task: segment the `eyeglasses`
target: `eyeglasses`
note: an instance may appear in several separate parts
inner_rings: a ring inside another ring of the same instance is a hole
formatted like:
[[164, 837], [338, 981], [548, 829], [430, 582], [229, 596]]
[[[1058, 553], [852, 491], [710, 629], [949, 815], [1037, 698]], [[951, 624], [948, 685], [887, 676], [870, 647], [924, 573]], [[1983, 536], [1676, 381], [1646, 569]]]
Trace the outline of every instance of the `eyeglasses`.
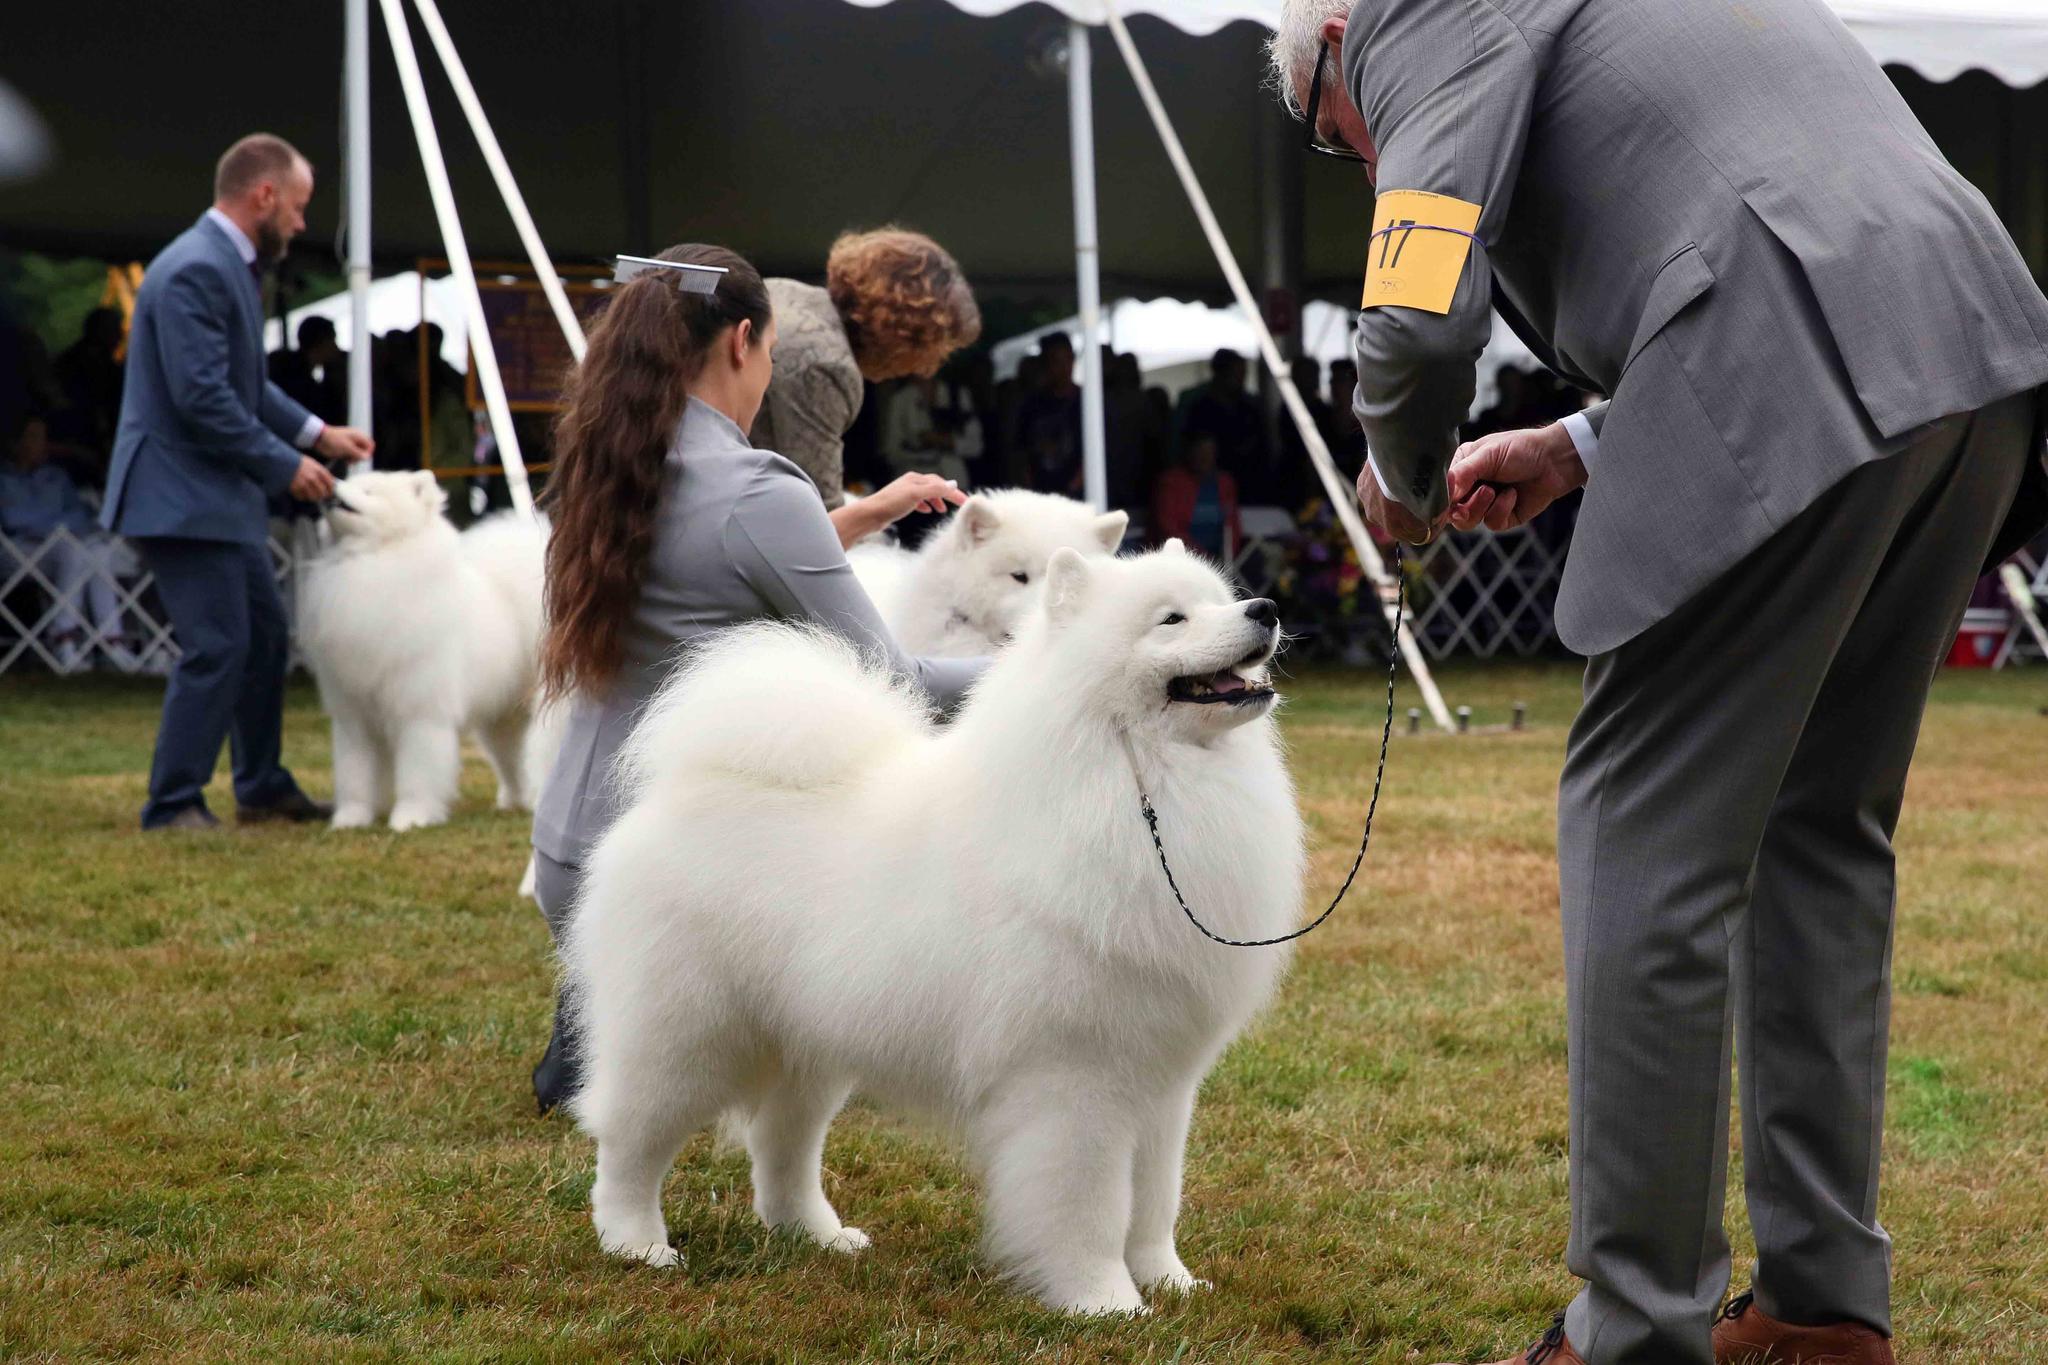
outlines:
[[1328, 55], [1328, 47], [1325, 43], [1320, 48], [1307, 102], [1303, 116], [1305, 124], [1304, 149], [1312, 153], [1364, 164], [1367, 160], [1362, 153], [1348, 146], [1333, 144], [1323, 139], [1318, 131], [1317, 120], [1324, 70]]

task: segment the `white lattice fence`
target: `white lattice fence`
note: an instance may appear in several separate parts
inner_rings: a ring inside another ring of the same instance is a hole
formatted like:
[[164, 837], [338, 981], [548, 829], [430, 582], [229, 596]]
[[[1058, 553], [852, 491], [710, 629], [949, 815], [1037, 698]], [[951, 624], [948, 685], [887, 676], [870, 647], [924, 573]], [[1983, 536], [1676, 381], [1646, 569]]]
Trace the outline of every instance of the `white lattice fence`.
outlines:
[[1450, 532], [1420, 551], [1409, 550], [1411, 570], [1409, 587], [1414, 633], [1433, 660], [1463, 652], [1483, 659], [1501, 654], [1530, 655], [1555, 642], [1554, 605], [1565, 559], [1564, 546], [1553, 549], [1534, 531], [1526, 528], [1509, 532]]
[[[79, 535], [61, 528], [44, 537], [15, 539], [0, 532], [0, 673], [39, 666], [62, 675], [98, 668], [130, 673], [163, 673], [179, 656], [168, 622], [152, 589], [153, 579], [134, 549], [119, 538], [97, 533]], [[278, 533], [296, 538], [293, 530], [274, 525], [267, 546], [286, 606], [295, 615], [295, 555]], [[79, 633], [75, 641], [59, 642], [69, 629]]]
[[[1552, 527], [1497, 533], [1483, 530], [1447, 533], [1429, 546], [1404, 550], [1412, 628], [1427, 654], [1435, 660], [1462, 653], [1482, 658], [1536, 653], [1555, 643], [1553, 610], [1565, 560], [1565, 544]], [[1291, 552], [1318, 542], [1349, 557], [1348, 545], [1340, 548], [1326, 529], [1296, 524], [1293, 514], [1276, 507], [1245, 507], [1241, 513], [1245, 542], [1233, 548], [1229, 566], [1246, 586], [1264, 592], [1278, 580]], [[1305, 588], [1305, 596], [1288, 604], [1303, 606], [1311, 619], [1317, 615], [1316, 589]], [[1301, 566], [1302, 579], [1319, 571], [1311, 564]], [[1376, 628], [1363, 631], [1378, 638]]]

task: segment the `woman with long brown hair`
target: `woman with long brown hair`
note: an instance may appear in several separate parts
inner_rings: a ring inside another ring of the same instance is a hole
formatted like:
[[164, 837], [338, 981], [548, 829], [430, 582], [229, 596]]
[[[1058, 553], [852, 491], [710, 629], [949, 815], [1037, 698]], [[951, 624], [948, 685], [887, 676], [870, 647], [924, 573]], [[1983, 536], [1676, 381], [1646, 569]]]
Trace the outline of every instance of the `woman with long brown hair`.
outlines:
[[[544, 690], [570, 707], [560, 754], [542, 791], [534, 821], [536, 893], [552, 932], [565, 923], [582, 859], [617, 814], [609, 779], [613, 757], [645, 702], [668, 676], [681, 647], [713, 630], [766, 616], [813, 621], [836, 630], [916, 683], [940, 706], [953, 704], [981, 669], [983, 660], [916, 660], [903, 655], [853, 575], [816, 487], [794, 464], [747, 441], [772, 372], [776, 325], [762, 278], [744, 258], [719, 246], [673, 246], [616, 291], [590, 333], [586, 358], [569, 383], [546, 501], [551, 517], [541, 669]], [[883, 525], [919, 508], [938, 510], [961, 496], [934, 475], [908, 475], [870, 499]], [[573, 1093], [578, 1068], [558, 1025], [533, 1081], [543, 1112]]]

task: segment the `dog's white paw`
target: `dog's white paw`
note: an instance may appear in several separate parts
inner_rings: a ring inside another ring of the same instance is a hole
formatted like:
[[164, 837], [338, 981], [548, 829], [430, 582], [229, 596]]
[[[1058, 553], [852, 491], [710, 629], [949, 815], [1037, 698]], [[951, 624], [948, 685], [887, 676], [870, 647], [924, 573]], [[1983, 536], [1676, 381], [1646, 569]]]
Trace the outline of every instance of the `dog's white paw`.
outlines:
[[394, 833], [444, 824], [448, 818], [445, 810], [427, 805], [401, 802], [392, 811], [389, 824]]
[[1174, 1271], [1145, 1281], [1145, 1288], [1163, 1294], [1190, 1294], [1213, 1289], [1212, 1281], [1195, 1277], [1185, 1268]]
[[661, 1268], [679, 1267], [682, 1263], [682, 1256], [675, 1248], [665, 1243], [656, 1243], [642, 1246], [606, 1248], [611, 1254], [627, 1259], [640, 1261], [650, 1266]]
[[1141, 1289], [1163, 1293], [1184, 1294], [1212, 1288], [1211, 1282], [1194, 1277], [1170, 1246], [1136, 1254], [1130, 1256], [1129, 1265], [1132, 1276]]
[[374, 811], [366, 805], [337, 805], [330, 821], [330, 827], [334, 829], [359, 829], [369, 827], [374, 821]]
[[523, 804], [518, 793], [508, 787], [500, 786], [497, 791], [495, 799], [495, 809], [501, 812], [507, 812], [522, 809]]
[[862, 1229], [848, 1225], [842, 1225], [836, 1232], [814, 1238], [822, 1248], [845, 1254], [852, 1254], [867, 1249], [871, 1244], [871, 1239]]
[[1127, 1276], [1119, 1283], [1108, 1283], [1053, 1295], [1048, 1298], [1048, 1306], [1073, 1314], [1096, 1316], [1146, 1316], [1151, 1312]]

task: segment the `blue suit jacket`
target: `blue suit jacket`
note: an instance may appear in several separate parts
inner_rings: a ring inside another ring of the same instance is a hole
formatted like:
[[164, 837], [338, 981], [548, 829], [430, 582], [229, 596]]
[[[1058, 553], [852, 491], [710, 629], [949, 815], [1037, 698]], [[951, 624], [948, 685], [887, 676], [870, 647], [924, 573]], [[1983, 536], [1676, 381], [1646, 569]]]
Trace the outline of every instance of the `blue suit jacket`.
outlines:
[[303, 458], [292, 444], [310, 414], [266, 378], [260, 289], [226, 232], [204, 216], [151, 261], [135, 304], [121, 411], [101, 517], [106, 528], [129, 536], [167, 536], [261, 544], [266, 534], [270, 501], [284, 494]]

